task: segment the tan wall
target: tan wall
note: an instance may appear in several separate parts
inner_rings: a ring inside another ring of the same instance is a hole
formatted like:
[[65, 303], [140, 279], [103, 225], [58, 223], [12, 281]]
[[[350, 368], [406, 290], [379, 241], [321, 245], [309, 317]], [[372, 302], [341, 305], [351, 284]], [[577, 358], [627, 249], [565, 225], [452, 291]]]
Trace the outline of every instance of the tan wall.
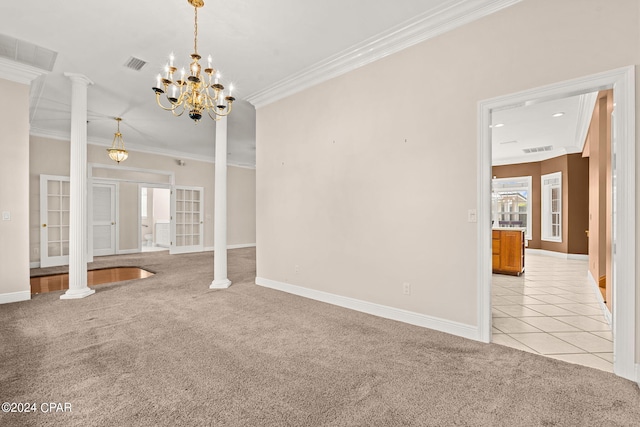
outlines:
[[119, 235], [118, 250], [130, 250], [139, 248], [138, 235], [138, 184], [122, 182], [117, 185], [119, 185], [119, 201], [118, 205], [119, 211]]
[[605, 288], [605, 300], [610, 310], [612, 310], [612, 275], [611, 244], [612, 224], [611, 220], [612, 202], [611, 145], [611, 114], [613, 110], [613, 94], [611, 90], [600, 91], [593, 113], [587, 137], [588, 150], [585, 155], [589, 155], [589, 270], [593, 278], [601, 287]]
[[20, 299], [28, 299], [30, 290], [29, 275], [29, 241], [27, 237], [29, 228], [29, 197], [28, 176], [29, 154], [28, 134], [29, 130], [29, 86], [0, 79], [0, 93], [4, 102], [0, 103], [0, 170], [0, 212], [10, 212], [10, 220], [0, 220], [0, 298], [4, 294], [23, 293]]
[[[598, 0], [526, 0], [504, 10], [257, 110], [257, 276], [389, 306], [469, 325], [477, 325], [477, 224], [467, 222], [467, 209], [477, 208], [478, 150], [477, 110], [479, 101], [640, 62], [639, 7], [637, 0], [602, 1]], [[402, 295], [402, 282], [411, 282], [411, 296]]]
[[[122, 166], [127, 167], [174, 172], [176, 185], [204, 187], [204, 248], [213, 248], [214, 176], [215, 164], [193, 160], [187, 160], [185, 166], [179, 166], [173, 157], [130, 151], [130, 156]], [[30, 185], [31, 215], [30, 228], [31, 262], [39, 262], [39, 255], [33, 248], [39, 248], [39, 176], [43, 174], [69, 176], [69, 142], [33, 136], [30, 139]], [[228, 166], [228, 245], [255, 244], [255, 170]], [[133, 189], [120, 185], [120, 250], [138, 248], [137, 209], [137, 184], [135, 191], [135, 202]], [[167, 179], [161, 175], [152, 175], [100, 169], [95, 175], [102, 177], [137, 179]], [[96, 164], [115, 165], [107, 156], [104, 146], [89, 144], [87, 152], [88, 162]]]

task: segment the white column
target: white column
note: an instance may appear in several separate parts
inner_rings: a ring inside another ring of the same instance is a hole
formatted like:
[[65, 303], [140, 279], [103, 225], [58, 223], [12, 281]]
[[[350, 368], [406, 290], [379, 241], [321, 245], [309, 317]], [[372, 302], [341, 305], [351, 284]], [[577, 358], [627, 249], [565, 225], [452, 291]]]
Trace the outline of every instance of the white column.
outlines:
[[227, 117], [222, 117], [216, 123], [215, 163], [214, 204], [214, 279], [209, 287], [212, 289], [222, 289], [227, 288], [231, 285], [231, 281], [227, 278]]
[[70, 149], [71, 156], [70, 167], [70, 218], [69, 251], [69, 290], [59, 298], [64, 299], [72, 299], [83, 298], [96, 292], [88, 287], [87, 282], [87, 149], [87, 87], [94, 83], [82, 74], [64, 73], [72, 82]]

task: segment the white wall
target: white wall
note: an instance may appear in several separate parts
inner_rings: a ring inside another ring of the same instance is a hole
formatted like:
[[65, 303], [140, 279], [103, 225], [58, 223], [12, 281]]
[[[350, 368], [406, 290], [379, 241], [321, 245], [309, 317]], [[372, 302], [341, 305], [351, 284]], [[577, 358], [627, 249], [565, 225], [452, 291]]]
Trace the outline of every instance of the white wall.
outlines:
[[0, 172], [0, 214], [7, 211], [10, 215], [10, 220], [3, 220], [0, 215], [0, 303], [30, 299], [29, 266], [29, 195], [28, 176], [29, 154], [28, 134], [29, 126], [29, 85], [14, 82], [0, 78], [0, 93], [4, 102], [0, 103]]
[[[257, 110], [257, 277], [276, 283], [289, 284], [407, 311], [448, 324], [477, 327], [477, 224], [467, 222], [467, 210], [477, 208], [478, 141], [477, 136], [477, 104], [482, 100], [616, 68], [640, 63], [640, 6], [638, 0], [526, 0], [511, 7]], [[403, 295], [403, 282], [411, 283], [411, 295]]]

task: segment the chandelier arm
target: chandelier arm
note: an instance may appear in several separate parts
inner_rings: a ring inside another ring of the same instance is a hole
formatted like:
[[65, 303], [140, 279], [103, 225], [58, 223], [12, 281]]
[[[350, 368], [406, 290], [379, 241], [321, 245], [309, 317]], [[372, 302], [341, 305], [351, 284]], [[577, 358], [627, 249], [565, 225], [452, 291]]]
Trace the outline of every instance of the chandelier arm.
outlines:
[[216, 114], [212, 115], [211, 112], [213, 110], [207, 109], [207, 113], [211, 119], [213, 119], [214, 121], [218, 121], [222, 118]]
[[156, 92], [156, 98], [158, 106], [167, 111], [173, 111], [180, 105], [178, 104], [173, 104], [173, 102], [171, 107], [167, 107], [163, 106], [160, 100], [160, 93]]

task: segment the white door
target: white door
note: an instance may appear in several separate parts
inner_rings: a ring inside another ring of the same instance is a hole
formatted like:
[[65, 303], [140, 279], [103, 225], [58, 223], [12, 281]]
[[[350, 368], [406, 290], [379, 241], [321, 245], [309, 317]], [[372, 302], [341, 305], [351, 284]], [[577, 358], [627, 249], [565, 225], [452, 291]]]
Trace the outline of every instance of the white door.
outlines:
[[94, 183], [92, 195], [92, 219], [93, 255], [97, 256], [112, 255], [116, 253], [116, 233], [117, 229], [116, 214], [116, 184], [102, 184]]
[[172, 236], [170, 250], [171, 254], [203, 251], [203, 187], [192, 187], [176, 186], [171, 193], [171, 219], [171, 232]]
[[70, 177], [45, 175], [40, 175], [40, 262], [41, 268], [69, 264], [69, 235], [70, 213]]

